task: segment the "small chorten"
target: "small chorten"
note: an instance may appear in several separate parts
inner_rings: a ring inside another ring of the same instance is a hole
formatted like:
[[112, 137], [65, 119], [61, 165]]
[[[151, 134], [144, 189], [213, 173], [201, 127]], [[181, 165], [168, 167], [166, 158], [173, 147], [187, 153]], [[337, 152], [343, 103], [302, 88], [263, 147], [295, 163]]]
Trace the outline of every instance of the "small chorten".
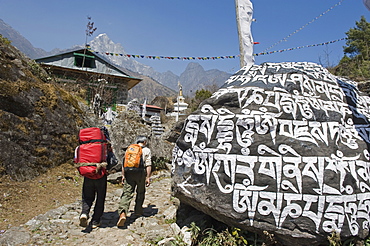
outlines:
[[177, 98], [177, 102], [175, 103], [174, 104], [174, 112], [170, 115], [174, 116], [173, 115], [177, 116], [178, 115], [184, 115], [184, 111], [188, 108], [188, 104], [186, 103], [185, 102], [185, 97], [183, 95], [182, 86], [179, 82], [179, 94]]

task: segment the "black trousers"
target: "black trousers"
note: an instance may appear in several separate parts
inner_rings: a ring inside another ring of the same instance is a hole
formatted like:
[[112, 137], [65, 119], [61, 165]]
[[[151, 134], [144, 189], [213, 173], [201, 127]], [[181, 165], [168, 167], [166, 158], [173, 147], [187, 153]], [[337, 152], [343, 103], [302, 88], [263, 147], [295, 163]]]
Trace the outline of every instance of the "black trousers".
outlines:
[[95, 199], [96, 198], [92, 220], [93, 221], [99, 222], [103, 214], [104, 210], [104, 205], [106, 196], [107, 186], [107, 177], [106, 175], [99, 179], [91, 179], [84, 177], [84, 180], [82, 190], [82, 210], [81, 214], [84, 214], [89, 215], [90, 210]]

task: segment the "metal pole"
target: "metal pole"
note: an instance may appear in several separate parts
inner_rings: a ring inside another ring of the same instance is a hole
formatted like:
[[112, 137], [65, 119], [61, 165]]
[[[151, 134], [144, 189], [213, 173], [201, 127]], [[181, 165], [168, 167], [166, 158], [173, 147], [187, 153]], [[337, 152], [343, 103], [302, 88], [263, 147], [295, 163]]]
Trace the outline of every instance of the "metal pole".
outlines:
[[180, 99], [178, 95], [177, 100], [177, 107], [176, 122], [180, 121], [179, 120], [180, 108], [179, 99]]

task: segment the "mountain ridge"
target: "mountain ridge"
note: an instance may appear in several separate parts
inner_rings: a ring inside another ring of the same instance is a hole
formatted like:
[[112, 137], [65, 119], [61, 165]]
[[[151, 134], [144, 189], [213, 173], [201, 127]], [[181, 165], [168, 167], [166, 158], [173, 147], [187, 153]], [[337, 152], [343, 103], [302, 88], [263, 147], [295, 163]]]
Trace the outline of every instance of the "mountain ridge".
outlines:
[[[179, 82], [182, 86], [184, 96], [194, 96], [196, 90], [205, 89], [210, 87], [217, 88], [221, 87], [226, 80], [231, 76], [231, 74], [215, 69], [205, 71], [203, 67], [199, 63], [191, 62], [187, 65], [186, 69], [178, 76], [169, 70], [162, 73], [157, 71], [152, 67], [148, 66], [126, 56], [107, 55], [107, 59], [120, 68], [124, 69], [130, 73], [132, 72], [149, 77], [144, 79], [153, 86], [158, 82], [157, 86], [166, 86], [162, 90], [158, 89], [154, 90], [160, 96], [172, 96], [175, 92], [179, 90]], [[46, 51], [41, 48], [36, 48], [24, 37], [10, 26], [0, 19], [0, 34], [12, 41], [12, 45], [28, 56], [32, 59], [53, 55], [63, 52], [70, 49], [61, 50], [56, 48], [49, 52]], [[92, 50], [105, 56], [106, 52], [117, 54], [126, 54], [123, 46], [119, 43], [115, 43], [109, 38], [107, 34], [103, 33], [96, 36], [89, 44]], [[139, 91], [138, 88], [129, 94], [129, 98], [133, 97], [140, 99], [153, 97], [153, 87], [146, 89], [142, 85]], [[83, 45], [76, 45], [72, 48], [83, 47]], [[147, 92], [142, 93], [142, 89]], [[141, 96], [137, 94], [138, 92]]]
[[[203, 67], [198, 63], [194, 62], [190, 62], [185, 69], [179, 76], [168, 70], [167, 72], [161, 73], [156, 71], [151, 67], [138, 62], [125, 56], [107, 55], [109, 60], [120, 67], [124, 67], [130, 70], [150, 77], [162, 84], [176, 91], [178, 90], [178, 82], [182, 85], [184, 95], [193, 96], [196, 90], [205, 89], [210, 86], [220, 87], [231, 75], [231, 74], [215, 69], [205, 71]], [[100, 34], [89, 43], [93, 50], [103, 54], [107, 52], [115, 54], [127, 54], [121, 44], [115, 43], [105, 34]]]

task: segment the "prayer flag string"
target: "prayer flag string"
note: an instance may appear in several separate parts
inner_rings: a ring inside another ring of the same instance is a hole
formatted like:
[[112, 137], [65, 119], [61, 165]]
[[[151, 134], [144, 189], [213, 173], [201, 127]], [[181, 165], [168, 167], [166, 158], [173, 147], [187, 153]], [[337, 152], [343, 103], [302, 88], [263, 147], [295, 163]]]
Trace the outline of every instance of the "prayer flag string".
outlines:
[[[197, 57], [191, 56], [191, 57], [169, 56], [157, 56], [151, 55], [147, 56], [143, 55], [127, 54], [118, 53], [106, 52], [101, 52], [95, 51], [88, 47], [89, 51], [99, 54], [102, 54], [110, 56], [117, 56], [133, 58], [139, 58], [156, 59], [183, 60], [207, 60], [228, 59], [233, 59], [237, 57], [240, 57], [240, 55], [222, 56], [201, 57]], [[253, 54], [255, 56], [270, 55], [268, 54], [280, 53], [282, 52], [295, 50], [305, 48], [320, 46], [334, 43], [340, 41], [345, 40], [345, 38], [340, 38], [342, 39], [339, 39], [327, 42], [310, 45], [301, 46], [297, 47], [278, 50], [274, 51], [257, 53]]]
[[274, 44], [267, 48], [262, 52], [264, 52], [271, 49], [272, 48], [284, 41], [288, 41], [286, 40], [303, 29], [307, 26], [315, 21], [321, 17], [326, 14], [333, 9], [341, 4], [344, 0], [339, 0], [341, 1], [331, 7], [327, 10], [318, 16], [313, 19], [309, 22], [298, 29], [296, 30], [292, 33], [287, 36]]
[[255, 56], [266, 55], [270, 54], [283, 52], [288, 51], [299, 49], [313, 47], [325, 45], [334, 43], [340, 41], [344, 40], [347, 38], [342, 38], [340, 39], [339, 39], [327, 42], [317, 44], [302, 46], [291, 48], [279, 50], [267, 52], [263, 52], [255, 54], [253, 55]]

